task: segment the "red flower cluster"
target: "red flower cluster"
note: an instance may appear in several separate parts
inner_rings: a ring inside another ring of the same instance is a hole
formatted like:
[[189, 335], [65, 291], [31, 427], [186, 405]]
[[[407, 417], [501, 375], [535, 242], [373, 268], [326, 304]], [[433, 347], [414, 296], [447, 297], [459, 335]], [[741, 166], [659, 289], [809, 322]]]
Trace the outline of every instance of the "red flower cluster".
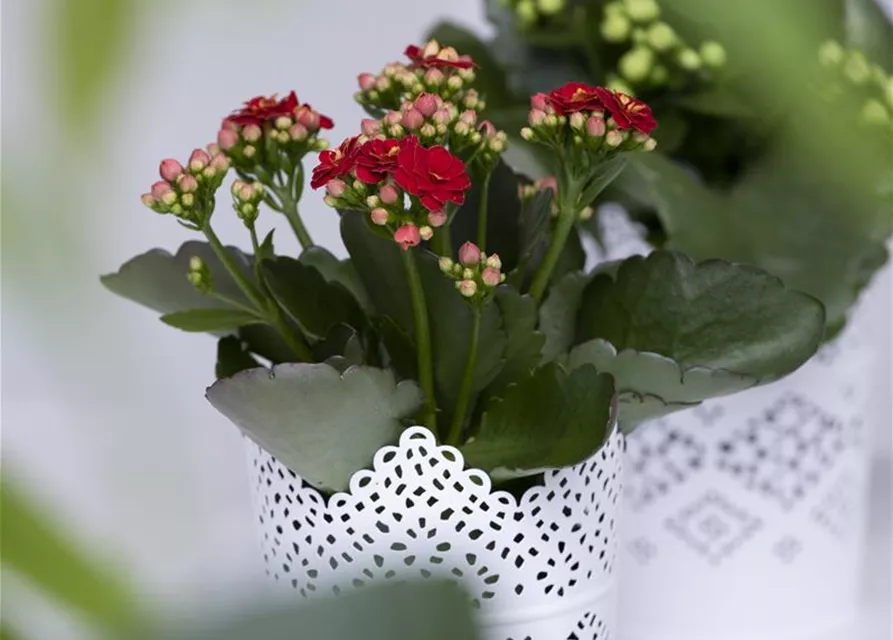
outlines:
[[571, 82], [549, 93], [546, 97], [546, 102], [560, 115], [568, 115], [576, 112], [605, 110], [610, 113], [619, 130], [635, 129], [645, 134], [650, 134], [658, 125], [648, 105], [639, 100], [620, 92], [615, 92], [603, 87], [594, 87], [576, 82]]
[[471, 185], [464, 163], [442, 146], [427, 148], [420, 145], [417, 138], [411, 136], [402, 140], [398, 160], [398, 167], [394, 177], [397, 184], [409, 193], [418, 197], [424, 207], [433, 212], [443, 210], [447, 202], [462, 204], [464, 200], [464, 193]]
[[[244, 103], [242, 108], [227, 117], [226, 121], [242, 126], [253, 125], [262, 126], [264, 122], [275, 119], [281, 116], [293, 117], [301, 121], [302, 114], [305, 120], [308, 113], [315, 113], [309, 104], [301, 105], [295, 92], [291, 91], [287, 97], [280, 100], [275, 96], [266, 97], [262, 96], [255, 97]], [[321, 114], [317, 114], [319, 119], [319, 128], [330, 129], [335, 125], [331, 119]]]
[[345, 140], [337, 149], [324, 151], [319, 156], [320, 163], [313, 171], [310, 187], [317, 189], [335, 179], [341, 178], [353, 172], [360, 181], [370, 184], [380, 183], [392, 174], [397, 185], [407, 192], [417, 197], [423, 206], [431, 212], [441, 212], [449, 201], [458, 204], [464, 203], [464, 193], [471, 185], [464, 163], [443, 146], [423, 147], [415, 136], [409, 136], [399, 141], [388, 139], [373, 139], [358, 147], [356, 137]]
[[440, 49], [436, 44], [428, 43], [423, 48], [413, 45], [407, 46], [404, 52], [407, 57], [412, 61], [413, 66], [417, 67], [428, 68], [445, 67], [459, 69], [470, 69], [476, 66], [470, 56], [458, 56], [454, 50], [450, 48], [446, 48]]

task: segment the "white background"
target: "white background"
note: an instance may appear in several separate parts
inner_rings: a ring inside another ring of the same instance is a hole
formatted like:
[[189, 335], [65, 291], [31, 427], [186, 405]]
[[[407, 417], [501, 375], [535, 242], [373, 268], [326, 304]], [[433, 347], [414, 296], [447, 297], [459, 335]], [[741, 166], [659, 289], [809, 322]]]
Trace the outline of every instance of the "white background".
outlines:
[[[240, 436], [203, 398], [204, 387], [213, 381], [214, 341], [161, 326], [154, 314], [102, 290], [97, 275], [156, 245], [172, 250], [193, 234], [143, 208], [137, 197], [154, 181], [158, 160], [171, 155], [184, 160], [192, 148], [212, 141], [221, 117], [251, 95], [297, 90], [301, 98], [335, 119], [334, 142], [355, 132], [361, 112], [351, 99], [358, 71], [377, 71], [444, 14], [483, 31], [482, 0], [356, 0], [148, 2], [121, 80], [102, 102], [100, 139], [93, 146], [60, 148], [44, 23], [47, 0], [4, 0], [3, 5], [3, 188], [10, 188], [25, 214], [2, 247], [17, 260], [4, 261], [2, 426], [4, 470], [24, 479], [86, 544], [112, 558], [151, 599], [183, 608], [184, 598], [215, 597], [260, 578]], [[34, 636], [52, 640], [78, 636], [73, 622], [63, 615], [47, 615], [35, 598], [4, 588], [3, 615], [25, 623]], [[312, 193], [305, 198], [304, 216], [317, 243], [340, 248], [334, 214]], [[225, 241], [247, 245], [238, 222], [222, 206], [216, 226]], [[878, 584], [886, 581], [890, 560], [884, 555], [874, 576]], [[80, 248], [77, 255], [58, 251], [63, 242]], [[878, 347], [889, 353], [889, 335], [879, 335]], [[890, 598], [875, 588], [875, 602], [882, 606]], [[878, 507], [889, 506], [889, 491], [880, 493]], [[279, 250], [293, 248], [282, 232]]]

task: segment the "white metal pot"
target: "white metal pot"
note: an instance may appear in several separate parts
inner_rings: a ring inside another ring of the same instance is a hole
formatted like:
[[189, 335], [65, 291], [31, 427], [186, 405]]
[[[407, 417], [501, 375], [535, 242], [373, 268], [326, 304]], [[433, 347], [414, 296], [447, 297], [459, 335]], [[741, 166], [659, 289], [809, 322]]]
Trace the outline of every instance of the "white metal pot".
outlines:
[[605, 447], [585, 462], [570, 468], [545, 473], [543, 486], [530, 487], [519, 500], [505, 491], [492, 491], [490, 478], [482, 471], [464, 468], [463, 456], [453, 447], [438, 445], [432, 433], [421, 426], [404, 431], [397, 446], [384, 447], [376, 454], [372, 469], [354, 474], [348, 491], [326, 499], [257, 445], [248, 441], [248, 457], [268, 574], [279, 583], [305, 597], [318, 593], [338, 593], [376, 583], [443, 577], [459, 580], [469, 592], [488, 640], [603, 640], [616, 636], [615, 560], [617, 551], [617, 522], [623, 437], [615, 433]]
[[[623, 525], [624, 537], [620, 561], [621, 612], [619, 626], [621, 640], [853, 640], [858, 637], [864, 544], [868, 514], [868, 481], [872, 420], [870, 396], [879, 362], [877, 330], [890, 330], [876, 299], [885, 298], [880, 279], [864, 293], [845, 330], [793, 375], [774, 384], [708, 402], [641, 427], [627, 439]], [[611, 260], [650, 250], [616, 210], [605, 218]]]

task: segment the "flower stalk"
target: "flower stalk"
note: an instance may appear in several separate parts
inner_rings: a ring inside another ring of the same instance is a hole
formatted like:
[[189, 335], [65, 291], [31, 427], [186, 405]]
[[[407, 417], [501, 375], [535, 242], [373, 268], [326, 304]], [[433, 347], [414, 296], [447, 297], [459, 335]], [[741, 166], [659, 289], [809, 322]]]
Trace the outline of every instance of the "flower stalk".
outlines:
[[446, 441], [448, 445], [457, 446], [462, 445], [463, 428], [467, 411], [471, 398], [478, 355], [478, 349], [482, 311], [482, 304], [476, 304], [471, 307], [473, 320], [470, 338], [468, 355], [455, 411]]
[[477, 238], [477, 244], [481, 251], [486, 251], [487, 220], [490, 178], [493, 172], [488, 172], [484, 177], [481, 183], [481, 190], [479, 204]]
[[437, 425], [436, 404], [433, 373], [433, 363], [430, 328], [426, 300], [414, 253], [410, 250], [401, 251], [409, 287], [414, 319], [417, 356], [417, 366], [420, 384], [426, 397], [422, 423], [436, 434]]

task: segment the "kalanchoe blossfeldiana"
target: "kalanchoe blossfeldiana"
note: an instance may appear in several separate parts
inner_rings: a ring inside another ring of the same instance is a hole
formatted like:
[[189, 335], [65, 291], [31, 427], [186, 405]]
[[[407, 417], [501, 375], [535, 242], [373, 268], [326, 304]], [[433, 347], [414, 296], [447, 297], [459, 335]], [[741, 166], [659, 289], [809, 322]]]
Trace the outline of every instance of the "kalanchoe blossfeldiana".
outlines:
[[446, 276], [455, 282], [457, 290], [471, 303], [479, 305], [491, 297], [496, 287], [505, 281], [506, 275], [501, 272], [502, 264], [501, 260], [497, 254], [488, 255], [482, 252], [478, 246], [471, 242], [466, 242], [458, 249], [458, 260], [454, 262], [450, 257], [441, 257], [439, 261], [439, 267]]
[[197, 228], [205, 225], [213, 211], [214, 194], [222, 183], [230, 167], [230, 161], [220, 151], [212, 155], [204, 149], [196, 149], [192, 153], [185, 167], [175, 159], [169, 158], [161, 161], [159, 168], [160, 180], [153, 184], [150, 191], [142, 195], [141, 200], [145, 205], [158, 213], [173, 215], [189, 226]]

